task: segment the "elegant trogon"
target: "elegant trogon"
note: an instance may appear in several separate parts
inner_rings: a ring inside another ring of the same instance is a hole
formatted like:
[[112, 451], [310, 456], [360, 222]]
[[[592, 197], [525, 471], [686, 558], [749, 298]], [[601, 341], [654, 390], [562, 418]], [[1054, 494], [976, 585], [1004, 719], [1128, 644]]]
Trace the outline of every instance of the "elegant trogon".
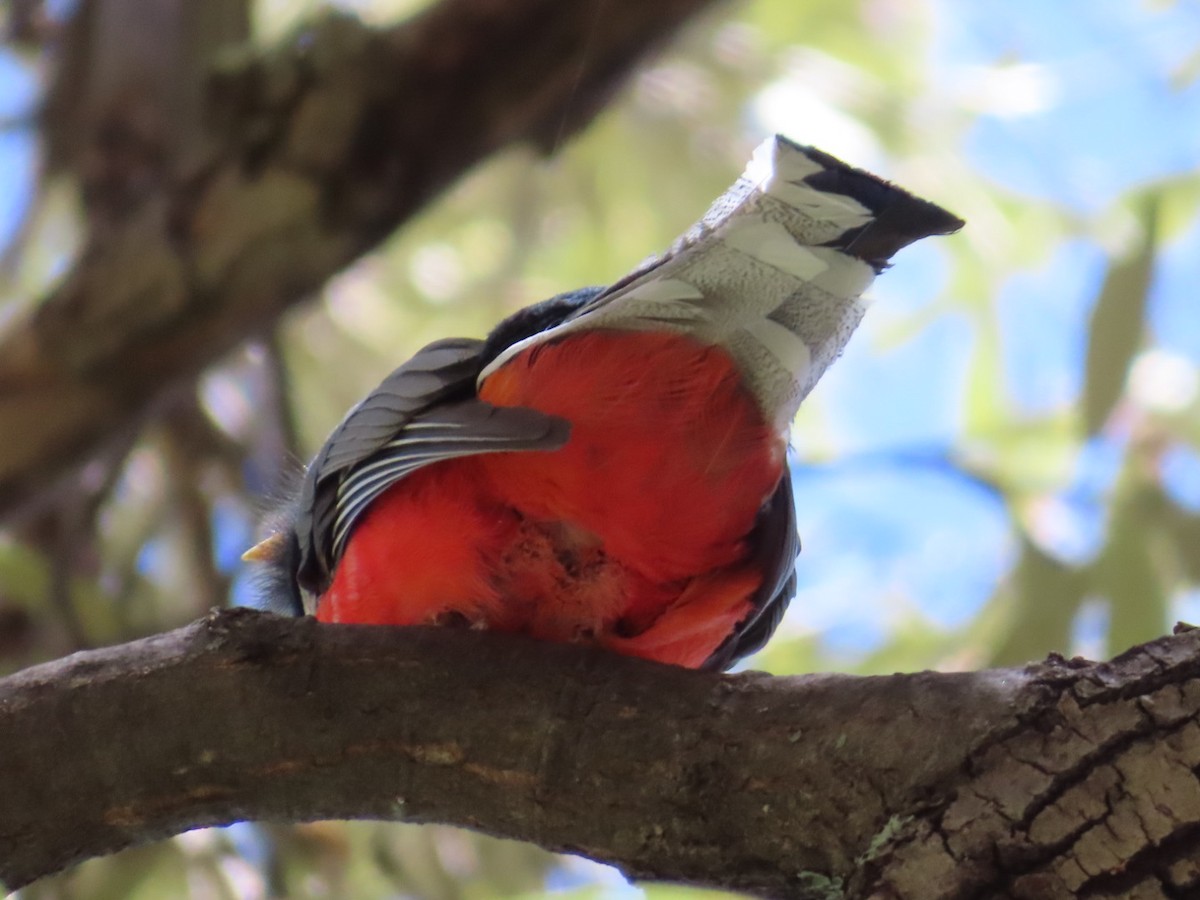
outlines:
[[277, 517], [273, 533], [246, 556], [266, 564], [269, 600], [327, 621], [397, 625], [451, 623], [560, 641], [590, 641], [614, 651], [685, 666], [723, 669], [761, 647], [775, 629], [794, 591], [799, 544], [785, 454], [789, 426], [802, 400], [840, 352], [864, 313], [863, 292], [897, 250], [926, 236], [950, 233], [963, 225], [953, 214], [817, 150], [775, 136], [759, 147], [745, 173], [672, 248], [613, 284], [560, 295], [510, 315], [485, 340], [447, 339], [423, 348], [352, 409], [311, 461], [297, 497]]

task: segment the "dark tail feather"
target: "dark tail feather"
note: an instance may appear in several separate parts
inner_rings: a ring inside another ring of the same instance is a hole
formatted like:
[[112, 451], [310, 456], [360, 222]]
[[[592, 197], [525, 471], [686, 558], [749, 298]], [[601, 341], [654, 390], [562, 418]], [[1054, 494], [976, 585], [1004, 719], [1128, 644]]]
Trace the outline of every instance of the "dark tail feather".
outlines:
[[928, 236], [951, 234], [965, 225], [962, 220], [935, 204], [916, 197], [904, 190], [865, 171], [849, 166], [831, 155], [812, 147], [794, 146], [826, 168], [804, 179], [806, 184], [820, 191], [850, 197], [874, 213], [874, 219], [863, 226], [848, 230], [827, 245], [840, 250], [873, 266], [877, 272], [882, 271], [896, 252], [908, 245]]

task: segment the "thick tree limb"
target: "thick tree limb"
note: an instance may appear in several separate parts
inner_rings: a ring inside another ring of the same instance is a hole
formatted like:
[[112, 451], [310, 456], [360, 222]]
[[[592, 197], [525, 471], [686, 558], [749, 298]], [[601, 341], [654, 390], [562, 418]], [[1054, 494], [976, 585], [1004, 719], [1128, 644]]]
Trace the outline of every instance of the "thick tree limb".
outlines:
[[1141, 647], [1106, 665], [1056, 660], [1019, 670], [863, 678], [701, 674], [577, 648], [452, 630], [326, 626], [235, 610], [157, 637], [40, 666], [0, 682], [0, 876], [14, 887], [80, 859], [195, 827], [246, 818], [297, 821], [328, 817], [365, 817], [459, 824], [615, 863], [633, 877], [681, 880], [786, 898], [1191, 897], [1200, 885], [1200, 632], [1191, 631]]
[[394, 29], [370, 30], [347, 18], [324, 18], [293, 47], [264, 59], [229, 65], [211, 87], [215, 132], [184, 175], [145, 198], [110, 231], [96, 236], [66, 282], [26, 320], [0, 337], [0, 433], [21, 438], [0, 443], [0, 515], [32, 498], [144, 411], [165, 383], [199, 371], [383, 238], [471, 166], [503, 146], [525, 140], [549, 149], [590, 121], [638, 61], [711, 0], [603, 0], [603, 4], [530, 0], [447, 0]]

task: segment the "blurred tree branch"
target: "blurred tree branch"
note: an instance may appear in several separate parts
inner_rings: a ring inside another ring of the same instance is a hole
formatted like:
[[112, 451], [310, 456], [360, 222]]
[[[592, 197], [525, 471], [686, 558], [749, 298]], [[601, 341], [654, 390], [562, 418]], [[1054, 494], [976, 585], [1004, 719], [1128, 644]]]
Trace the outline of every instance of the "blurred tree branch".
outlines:
[[[258, 58], [226, 49], [214, 74], [203, 71], [207, 91], [205, 140], [174, 153], [164, 141], [179, 129], [133, 107], [125, 127], [98, 126], [92, 154], [80, 149], [91, 230], [85, 250], [61, 286], [0, 337], [0, 433], [21, 436], [0, 446], [0, 517], [42, 498], [73, 467], [94, 455], [105, 441], [137, 425], [165, 385], [192, 376], [250, 335], [262, 332], [286, 309], [390, 233], [471, 166], [504, 146], [527, 141], [548, 152], [591, 120], [642, 58], [712, 0], [607, 0], [573, 5], [541, 0], [447, 0], [391, 29], [368, 29], [352, 19], [331, 15], [317, 21], [289, 47]], [[213, 34], [237, 33], [237, 3]], [[163, 3], [155, 8], [182, 16], [193, 4]], [[91, 0], [83, 10], [97, 16], [103, 7]]]
[[702, 674], [576, 647], [453, 630], [327, 626], [234, 610], [153, 638], [45, 664], [0, 681], [0, 790], [0, 876], [13, 888], [81, 859], [192, 828], [250, 818], [280, 821], [364, 817], [454, 823], [613, 863], [632, 877], [677, 880], [773, 896], [806, 898], [1111, 897], [1189, 896], [1200, 880], [1200, 631], [1188, 631], [1136, 648], [1109, 664], [1053, 659], [1021, 669], [865, 678], [834, 675], [787, 678]]

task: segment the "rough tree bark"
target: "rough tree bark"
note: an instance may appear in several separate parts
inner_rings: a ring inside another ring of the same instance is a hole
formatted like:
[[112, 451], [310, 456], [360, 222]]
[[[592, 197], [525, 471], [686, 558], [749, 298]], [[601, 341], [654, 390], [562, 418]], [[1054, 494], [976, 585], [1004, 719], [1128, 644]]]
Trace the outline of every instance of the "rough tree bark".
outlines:
[[589, 122], [644, 56], [712, 0], [604, 0], [602, 5], [551, 0], [446, 0], [393, 29], [368, 29], [349, 18], [331, 16], [320, 20], [291, 47], [234, 65], [228, 58], [210, 85], [212, 132], [177, 171], [92, 235], [84, 254], [64, 283], [23, 322], [0, 335], [0, 433], [22, 438], [0, 443], [0, 517], [46, 496], [49, 485], [136, 419], [167, 384], [198, 372], [377, 243], [471, 166], [504, 146], [524, 141], [549, 150]]
[[0, 681], [0, 875], [12, 888], [81, 859], [192, 828], [246, 818], [297, 821], [336, 816], [453, 823], [611, 862], [635, 878], [667, 879], [792, 898], [959, 898], [1184, 897], [1200, 892], [1200, 631], [1189, 630], [1130, 651], [1109, 664], [1054, 659], [1022, 669], [867, 678], [833, 675], [787, 678], [702, 674], [579, 648], [452, 630], [321, 626], [311, 620], [286, 620], [244, 611], [219, 613], [180, 631], [47, 664]]

